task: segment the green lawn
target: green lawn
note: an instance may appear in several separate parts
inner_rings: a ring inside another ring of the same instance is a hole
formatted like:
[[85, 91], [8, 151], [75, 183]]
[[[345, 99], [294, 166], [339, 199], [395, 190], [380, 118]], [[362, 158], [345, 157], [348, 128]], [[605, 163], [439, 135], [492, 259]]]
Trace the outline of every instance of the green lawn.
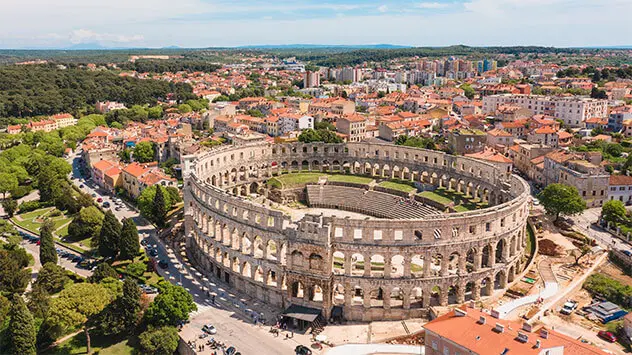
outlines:
[[434, 191], [425, 191], [420, 193], [419, 195], [444, 205], [447, 205], [454, 201], [459, 204], [455, 204], [454, 209], [458, 212], [465, 212], [487, 207], [486, 204], [480, 202], [480, 200], [474, 200], [462, 194], [452, 190], [447, 190], [443, 188], [439, 188]]
[[[21, 227], [34, 232], [38, 231], [42, 223], [43, 219], [50, 215], [56, 209], [53, 207], [46, 207], [48, 208], [43, 208], [26, 213], [17, 215], [21, 219], [13, 218], [13, 221]], [[64, 215], [59, 215], [61, 216], [49, 217], [53, 222], [56, 231], [66, 224], [72, 221], [72, 219]], [[60, 229], [60, 233], [56, 232], [55, 235], [60, 236], [67, 235], [67, 227]]]
[[[134, 353], [134, 349], [131, 345], [132, 340], [128, 340], [127, 338], [113, 337], [104, 337], [91, 334], [91, 349], [93, 354], [106, 355], [130, 355]], [[62, 355], [87, 354], [86, 339], [85, 334], [82, 332], [65, 341], [54, 348], [44, 352], [41, 354], [50, 355]]]
[[384, 181], [380, 183], [379, 182], [379, 186], [386, 188], [392, 189], [408, 193], [417, 190], [414, 187], [407, 184], [389, 181]]
[[337, 174], [333, 174], [335, 175], [330, 175], [328, 179], [329, 181], [338, 182], [344, 182], [360, 184], [369, 184], [373, 179], [369, 177], [361, 176], [349, 175]]
[[284, 188], [290, 188], [318, 182], [320, 177], [327, 177], [329, 181], [338, 182], [346, 182], [351, 183], [366, 184], [370, 183], [373, 179], [368, 177], [351, 175], [337, 174], [330, 174], [315, 172], [310, 172], [306, 173], [294, 173], [277, 176], [268, 180], [268, 185], [275, 187], [279, 187], [280, 182]]
[[431, 191], [424, 191], [418, 194], [420, 195], [420, 196], [445, 205], [449, 204], [453, 201], [452, 200], [435, 192]]

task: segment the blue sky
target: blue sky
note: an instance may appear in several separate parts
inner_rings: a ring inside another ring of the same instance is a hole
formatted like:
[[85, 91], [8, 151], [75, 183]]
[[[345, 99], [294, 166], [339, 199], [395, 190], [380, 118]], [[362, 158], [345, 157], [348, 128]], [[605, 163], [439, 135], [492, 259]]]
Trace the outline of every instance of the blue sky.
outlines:
[[66, 0], [2, 0], [0, 15], [0, 48], [66, 47], [84, 43], [97, 43], [104, 46], [123, 47], [160, 47], [174, 45], [189, 47], [233, 46], [263, 44], [371, 44], [386, 43], [419, 46], [444, 46], [456, 44], [479, 46], [503, 45], [592, 46], [631, 45], [628, 15], [632, 12], [632, 0], [418, 0], [362, 1], [358, 0], [322, 1], [310, 0], [298, 1], [278, 0]]

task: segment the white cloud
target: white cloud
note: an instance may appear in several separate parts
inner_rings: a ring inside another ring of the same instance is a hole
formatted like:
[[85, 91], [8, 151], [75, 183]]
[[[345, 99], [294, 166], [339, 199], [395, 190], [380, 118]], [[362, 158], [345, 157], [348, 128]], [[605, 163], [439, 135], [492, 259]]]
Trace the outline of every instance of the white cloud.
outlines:
[[84, 29], [80, 29], [71, 32], [69, 36], [70, 42], [74, 44], [83, 43], [97, 42], [101, 43], [103, 42], [122, 43], [139, 42], [144, 39], [144, 35], [125, 35], [106, 33], [98, 33], [91, 30]]
[[382, 13], [384, 13], [388, 11], [388, 6], [386, 5], [382, 5], [378, 7], [378, 11]]
[[423, 3], [418, 3], [414, 5], [414, 7], [422, 9], [441, 9], [446, 8], [450, 6], [448, 3], [430, 2], [421, 2]]

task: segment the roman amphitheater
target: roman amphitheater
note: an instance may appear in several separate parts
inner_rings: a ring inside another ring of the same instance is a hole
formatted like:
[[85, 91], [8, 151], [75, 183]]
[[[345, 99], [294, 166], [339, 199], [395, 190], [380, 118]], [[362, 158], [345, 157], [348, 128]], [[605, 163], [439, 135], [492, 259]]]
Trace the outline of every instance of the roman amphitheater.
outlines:
[[530, 200], [528, 186], [524, 180], [493, 165], [465, 157], [407, 147], [375, 143], [313, 144], [263, 144], [226, 147], [197, 155], [185, 177], [185, 224], [189, 257], [204, 273], [281, 310], [293, 305], [319, 310], [325, 319], [337, 318], [356, 321], [393, 320], [427, 316], [430, 307], [457, 304], [491, 295], [495, 289], [504, 289], [525, 267], [526, 226]]

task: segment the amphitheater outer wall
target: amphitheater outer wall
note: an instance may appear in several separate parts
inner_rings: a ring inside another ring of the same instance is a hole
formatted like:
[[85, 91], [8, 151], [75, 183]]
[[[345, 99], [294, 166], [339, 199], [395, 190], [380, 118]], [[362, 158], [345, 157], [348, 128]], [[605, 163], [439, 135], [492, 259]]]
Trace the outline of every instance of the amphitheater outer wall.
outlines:
[[[187, 253], [202, 271], [279, 309], [295, 304], [321, 309], [328, 319], [334, 306], [340, 306], [344, 319], [365, 321], [402, 319], [425, 316], [430, 306], [456, 304], [490, 295], [494, 289], [504, 289], [524, 267], [522, 258], [527, 236], [525, 227], [530, 203], [528, 185], [521, 179], [488, 163], [440, 152], [391, 145], [367, 143], [329, 144], [273, 144], [227, 147], [199, 155], [186, 175], [184, 192], [187, 241]], [[307, 215], [297, 222], [279, 211], [252, 201], [244, 195], [264, 190], [264, 181], [276, 174], [311, 171], [367, 175], [379, 178], [395, 178], [451, 188], [490, 203], [486, 209], [460, 213], [432, 215], [422, 219], [356, 219]]]

